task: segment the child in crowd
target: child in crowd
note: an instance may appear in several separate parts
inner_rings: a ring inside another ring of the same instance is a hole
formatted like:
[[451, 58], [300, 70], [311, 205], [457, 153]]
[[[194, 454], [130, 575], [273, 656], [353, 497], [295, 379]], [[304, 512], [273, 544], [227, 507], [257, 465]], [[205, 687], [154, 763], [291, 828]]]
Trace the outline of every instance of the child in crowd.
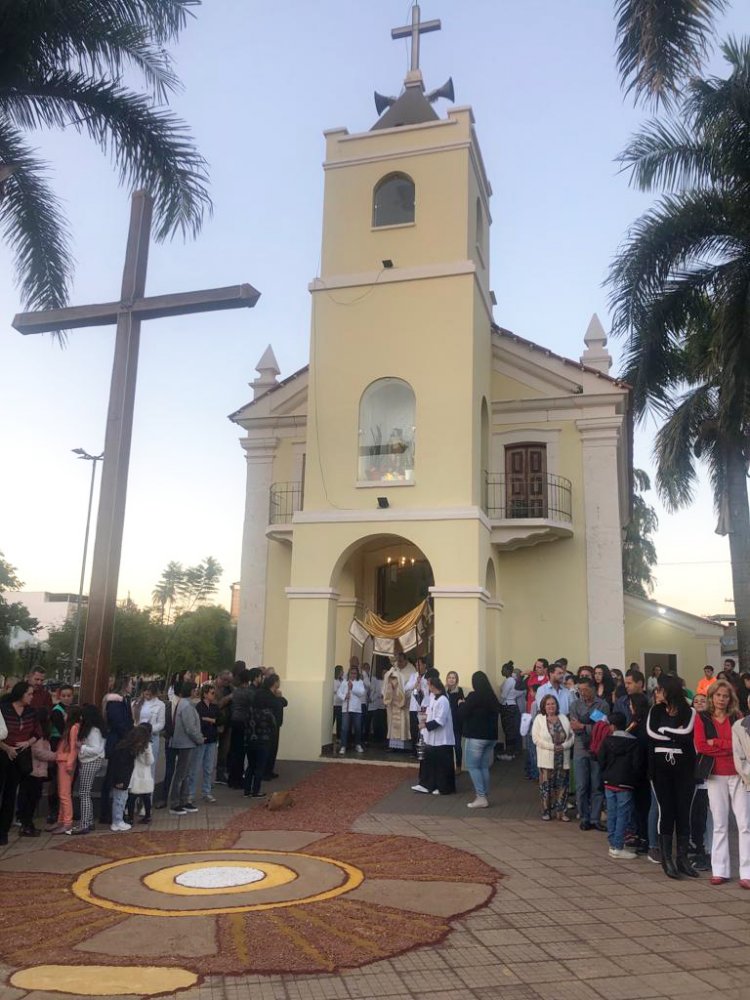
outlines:
[[79, 795], [81, 810], [79, 825], [64, 832], [74, 835], [86, 835], [95, 829], [91, 794], [95, 778], [105, 765], [105, 725], [101, 714], [95, 705], [87, 704], [82, 706], [78, 742]]
[[152, 795], [154, 790], [152, 728], [149, 723], [141, 723], [133, 729], [123, 741], [128, 744], [135, 756], [132, 773], [129, 781], [124, 826], [133, 827], [136, 807], [139, 798], [143, 807], [143, 815], [140, 821], [144, 825], [151, 823]]
[[638, 855], [625, 847], [625, 834], [632, 821], [633, 790], [644, 778], [645, 759], [639, 742], [633, 734], [626, 731], [626, 718], [623, 713], [614, 712], [609, 715], [610, 734], [603, 740], [597, 754], [605, 789], [607, 808], [607, 829], [609, 845], [609, 857], [617, 859], [634, 860]]
[[65, 727], [56, 753], [57, 767], [57, 791], [59, 803], [57, 815], [53, 823], [48, 825], [47, 832], [54, 834], [68, 834], [73, 828], [73, 808], [72, 791], [78, 757], [78, 740], [82, 711], [81, 706], [71, 706], [68, 711]]
[[110, 828], [113, 832], [125, 832], [131, 829], [131, 823], [125, 821], [124, 815], [128, 803], [130, 786], [137, 756], [145, 751], [147, 744], [150, 748], [151, 729], [142, 724], [130, 730], [119, 742], [111, 752], [109, 759], [108, 768], [112, 789], [112, 822]]
[[49, 740], [50, 723], [49, 712], [45, 706], [36, 710], [37, 720], [43, 736], [31, 745], [32, 765], [32, 771], [25, 792], [27, 799], [25, 806], [25, 823], [22, 829], [22, 836], [28, 836], [35, 837], [41, 835], [34, 825], [33, 820], [39, 803], [41, 799], [44, 782], [49, 781], [49, 767], [50, 763], [56, 762], [56, 754], [51, 748]]

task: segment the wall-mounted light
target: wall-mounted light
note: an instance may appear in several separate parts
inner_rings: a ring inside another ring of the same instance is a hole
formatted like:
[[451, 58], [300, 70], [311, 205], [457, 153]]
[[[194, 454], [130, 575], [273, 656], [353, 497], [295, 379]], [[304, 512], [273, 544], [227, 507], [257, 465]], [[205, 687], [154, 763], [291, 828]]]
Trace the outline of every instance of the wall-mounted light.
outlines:
[[392, 259], [382, 259], [382, 265], [384, 269], [391, 269], [395, 266]]
[[385, 509], [389, 508], [389, 499], [386, 497], [377, 497], [377, 503], [379, 509]]

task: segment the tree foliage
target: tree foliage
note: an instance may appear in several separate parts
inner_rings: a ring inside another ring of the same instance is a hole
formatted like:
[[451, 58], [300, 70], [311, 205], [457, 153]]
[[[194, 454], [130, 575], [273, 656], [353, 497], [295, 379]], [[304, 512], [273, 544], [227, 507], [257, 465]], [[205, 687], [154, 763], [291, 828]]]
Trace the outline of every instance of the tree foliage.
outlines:
[[747, 483], [750, 444], [750, 42], [730, 40], [721, 47], [730, 69], [728, 77], [692, 81], [675, 111], [665, 119], [649, 123], [631, 142], [620, 158], [636, 186], [644, 190], [663, 189], [661, 200], [633, 225], [609, 272], [615, 333], [626, 337], [625, 377], [632, 385], [635, 411], [641, 417], [650, 410], [663, 422], [656, 436], [657, 490], [670, 511], [692, 503], [700, 462], [708, 471], [719, 521], [718, 531], [729, 536], [740, 661], [750, 665], [750, 510]]
[[617, 54], [616, 59], [622, 85], [626, 94], [633, 93], [636, 102], [670, 105], [679, 95], [683, 86], [691, 77], [700, 72], [711, 46], [716, 21], [728, 6], [728, 0], [615, 0]]
[[654, 585], [652, 569], [657, 564], [657, 551], [652, 537], [658, 526], [658, 518], [655, 510], [647, 502], [643, 494], [651, 489], [650, 479], [643, 470], [634, 469], [634, 493], [632, 499], [631, 519], [625, 530], [622, 551], [623, 573], [623, 585], [626, 593], [646, 598], [652, 593]]
[[[56, 308], [66, 304], [72, 276], [70, 236], [63, 210], [48, 181], [49, 167], [26, 136], [39, 130], [72, 128], [93, 140], [115, 165], [120, 185], [147, 189], [154, 197], [156, 238], [161, 241], [178, 232], [195, 235], [211, 206], [207, 190], [207, 168], [184, 123], [167, 108], [167, 101], [180, 85], [166, 47], [177, 39], [196, 0], [5, 0], [0, 5], [0, 163], [13, 169], [0, 190], [0, 231], [15, 256], [17, 274], [26, 308]], [[125, 74], [140, 76], [144, 93], [123, 84]]]
[[37, 632], [40, 627], [38, 620], [32, 617], [25, 605], [21, 602], [10, 602], [3, 596], [6, 591], [19, 590], [24, 586], [17, 574], [17, 570], [6, 560], [0, 551], [0, 642], [7, 641], [13, 629], [17, 627], [31, 633]]
[[182, 563], [171, 561], [164, 570], [152, 594], [154, 611], [162, 624], [170, 622], [194, 609], [216, 593], [223, 569], [216, 559], [210, 556], [193, 566], [183, 567]]

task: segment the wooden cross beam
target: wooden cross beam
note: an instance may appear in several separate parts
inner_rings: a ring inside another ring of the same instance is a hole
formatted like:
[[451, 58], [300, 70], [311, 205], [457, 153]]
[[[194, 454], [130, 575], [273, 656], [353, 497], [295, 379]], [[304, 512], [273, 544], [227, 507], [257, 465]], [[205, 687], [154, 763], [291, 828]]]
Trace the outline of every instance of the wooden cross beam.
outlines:
[[261, 294], [248, 284], [201, 291], [145, 297], [145, 288], [153, 202], [148, 192], [138, 191], [133, 194], [120, 302], [20, 313], [14, 318], [13, 327], [23, 335], [94, 326], [116, 324], [116, 336], [105, 440], [104, 457], [82, 667], [80, 701], [99, 705], [107, 692], [124, 521], [141, 321], [148, 319], [254, 306]]
[[392, 39], [396, 40], [402, 38], [411, 37], [411, 50], [410, 71], [415, 72], [420, 70], [420, 35], [426, 33], [440, 30], [442, 22], [438, 19], [422, 22], [419, 4], [415, 3], [412, 9], [412, 24], [392, 29], [391, 33]]

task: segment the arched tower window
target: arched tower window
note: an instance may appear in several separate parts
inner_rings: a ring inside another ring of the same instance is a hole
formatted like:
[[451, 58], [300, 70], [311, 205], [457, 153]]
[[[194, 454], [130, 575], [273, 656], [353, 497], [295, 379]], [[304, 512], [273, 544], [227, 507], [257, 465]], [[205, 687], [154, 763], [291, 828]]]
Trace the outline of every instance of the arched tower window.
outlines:
[[392, 173], [381, 179], [375, 187], [373, 194], [373, 227], [379, 227], [410, 223], [414, 222], [415, 216], [415, 186], [413, 180], [407, 175], [403, 173]]
[[414, 472], [415, 429], [415, 397], [412, 387], [406, 382], [397, 378], [381, 378], [370, 384], [361, 396], [359, 417], [359, 454], [358, 481], [412, 481]]

